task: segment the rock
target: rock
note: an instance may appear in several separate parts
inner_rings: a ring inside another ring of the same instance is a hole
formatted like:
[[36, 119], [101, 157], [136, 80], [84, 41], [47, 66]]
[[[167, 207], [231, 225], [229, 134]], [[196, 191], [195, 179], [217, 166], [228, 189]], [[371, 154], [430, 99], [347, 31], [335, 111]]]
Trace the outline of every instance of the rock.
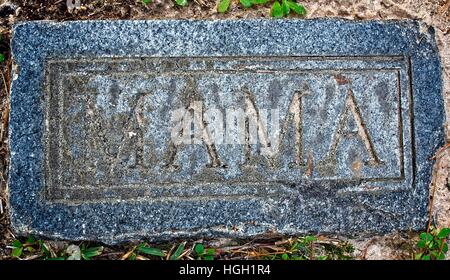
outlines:
[[9, 17], [9, 16], [14, 14], [16, 9], [17, 9], [17, 6], [11, 3], [7, 2], [0, 4], [0, 16], [1, 18], [5, 18]]
[[263, 20], [181, 21], [143, 21], [31, 22], [14, 26], [12, 49], [16, 69], [11, 93], [10, 136], [11, 165], [9, 176], [12, 227], [19, 234], [31, 233], [74, 240], [96, 240], [111, 243], [143, 238], [158, 240], [182, 237], [244, 237], [266, 234], [335, 233], [344, 235], [378, 233], [425, 228], [427, 219], [428, 187], [431, 178], [432, 156], [443, 142], [444, 113], [440, 61], [432, 29], [423, 34], [415, 21], [355, 22], [343, 20]]

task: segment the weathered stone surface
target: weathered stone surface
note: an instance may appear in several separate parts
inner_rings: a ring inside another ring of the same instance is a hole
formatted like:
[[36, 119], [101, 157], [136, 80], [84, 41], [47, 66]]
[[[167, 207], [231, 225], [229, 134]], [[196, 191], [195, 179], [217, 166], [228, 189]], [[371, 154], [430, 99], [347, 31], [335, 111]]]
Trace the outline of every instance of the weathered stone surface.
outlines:
[[[421, 33], [416, 22], [354, 22], [339, 20], [239, 21], [156, 21], [72, 22], [66, 23], [32, 22], [16, 25], [12, 45], [16, 68], [12, 84], [10, 126], [11, 140], [10, 199], [13, 228], [19, 233], [32, 233], [61, 238], [101, 240], [110, 243], [143, 237], [156, 239], [199, 235], [206, 236], [219, 235], [248, 236], [269, 232], [290, 234], [310, 232], [357, 233], [383, 232], [424, 227], [427, 219], [428, 187], [431, 175], [431, 157], [442, 142], [444, 120], [440, 63], [432, 32]], [[173, 128], [184, 124], [187, 119], [187, 126], [173, 134]], [[269, 138], [279, 130], [279, 142]], [[245, 118], [235, 117], [237, 112], [245, 112]], [[175, 141], [180, 136], [185, 141], [181, 144]]]

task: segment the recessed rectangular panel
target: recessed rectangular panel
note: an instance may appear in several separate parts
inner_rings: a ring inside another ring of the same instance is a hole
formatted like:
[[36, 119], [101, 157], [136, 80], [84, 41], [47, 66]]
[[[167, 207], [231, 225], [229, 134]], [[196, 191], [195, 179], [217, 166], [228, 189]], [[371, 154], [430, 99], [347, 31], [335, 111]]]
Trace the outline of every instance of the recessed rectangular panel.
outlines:
[[[389, 181], [407, 184], [404, 177], [404, 136], [408, 137], [410, 129], [408, 92], [402, 93], [402, 74], [406, 75], [406, 62], [401, 58], [372, 57], [368, 58], [316, 58], [312, 57], [266, 58], [145, 58], [137, 59], [121, 58], [94, 60], [51, 60], [47, 62], [47, 170], [46, 177], [50, 194], [63, 197], [79, 197], [88, 187], [99, 199], [106, 188], [115, 189], [119, 198], [129, 188], [139, 188], [148, 196], [155, 187], [169, 187], [182, 184], [184, 188], [204, 186], [203, 196], [216, 195], [211, 183], [238, 184], [242, 187], [242, 194], [246, 194], [245, 186], [263, 185], [280, 182], [291, 184], [310, 180], [325, 183], [329, 181], [351, 181], [376, 183]], [[172, 133], [177, 129], [189, 138], [178, 137], [182, 142], [178, 144]], [[411, 147], [406, 147], [406, 152], [411, 153]], [[402, 110], [401, 103], [408, 105]]]

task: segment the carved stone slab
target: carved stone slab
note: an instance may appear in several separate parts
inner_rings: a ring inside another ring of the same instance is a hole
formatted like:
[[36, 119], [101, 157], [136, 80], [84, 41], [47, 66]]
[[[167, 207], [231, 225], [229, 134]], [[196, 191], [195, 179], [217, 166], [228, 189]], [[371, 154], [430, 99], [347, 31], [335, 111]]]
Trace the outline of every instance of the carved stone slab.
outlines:
[[60, 23], [32, 22], [15, 25], [12, 46], [15, 63], [11, 96], [10, 133], [11, 165], [9, 175], [11, 218], [14, 230], [20, 234], [32, 233], [57, 238], [98, 240], [111, 243], [140, 238], [160, 239], [200, 236], [251, 236], [267, 233], [297, 234], [310, 232], [352, 234], [376, 233], [423, 228], [427, 220], [428, 187], [431, 177], [432, 157], [443, 140], [443, 108], [440, 61], [432, 30], [421, 33], [417, 22], [355, 22], [339, 20], [238, 20], [234, 21], [96, 21]]

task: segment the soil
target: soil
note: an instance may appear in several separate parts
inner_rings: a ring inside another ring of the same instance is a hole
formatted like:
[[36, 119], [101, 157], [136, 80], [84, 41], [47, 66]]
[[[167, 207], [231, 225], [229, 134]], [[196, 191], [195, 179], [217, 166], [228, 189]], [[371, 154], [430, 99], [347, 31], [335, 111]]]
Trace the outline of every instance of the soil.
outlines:
[[[2, 74], [0, 78], [0, 122], [0, 199], [0, 259], [10, 253], [5, 244], [10, 244], [14, 237], [8, 226], [7, 197], [7, 186], [6, 182], [8, 161], [7, 150], [8, 137], [7, 130], [9, 75], [10, 64], [9, 59], [9, 39], [11, 27], [14, 23], [32, 20], [55, 20], [59, 21], [76, 20], [111, 19], [214, 19], [237, 18], [265, 18], [270, 16], [270, 5], [266, 5], [255, 8], [245, 9], [238, 5], [238, 1], [234, 0], [230, 10], [224, 14], [217, 13], [216, 8], [218, 0], [190, 0], [186, 7], [178, 7], [173, 0], [153, 0], [149, 5], [144, 5], [141, 0], [80, 0], [81, 6], [69, 11], [66, 0], [41, 1], [37, 0], [18, 0], [8, 1], [0, 0], [0, 29], [3, 39], [0, 43], [0, 52], [6, 55], [6, 61], [2, 63]], [[357, 20], [417, 19], [421, 20], [425, 26], [432, 26], [435, 30], [442, 59], [444, 86], [444, 97], [446, 102], [447, 122], [447, 144], [450, 139], [449, 126], [450, 100], [450, 0], [299, 0], [306, 8], [308, 12], [307, 18], [336, 17]], [[439, 227], [450, 227], [450, 194], [449, 171], [450, 154], [448, 145], [437, 154], [434, 172], [430, 190], [432, 204], [431, 221]], [[386, 236], [375, 236], [369, 239], [355, 239], [349, 240], [356, 246], [356, 257], [362, 259], [401, 259], [410, 257], [407, 248], [414, 239], [409, 233], [397, 233]]]

